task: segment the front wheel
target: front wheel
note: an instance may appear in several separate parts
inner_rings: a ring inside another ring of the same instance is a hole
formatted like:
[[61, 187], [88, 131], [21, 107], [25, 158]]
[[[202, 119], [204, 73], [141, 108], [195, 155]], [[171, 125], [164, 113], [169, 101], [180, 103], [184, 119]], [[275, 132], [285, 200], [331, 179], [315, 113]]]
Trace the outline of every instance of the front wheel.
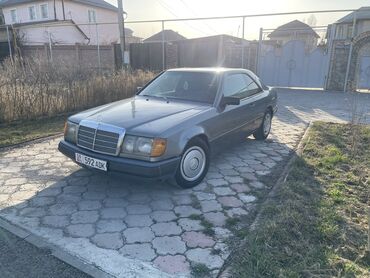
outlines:
[[261, 125], [253, 134], [254, 138], [258, 140], [265, 140], [268, 136], [270, 132], [271, 128], [272, 120], [272, 113], [269, 111], [267, 111], [264, 116], [263, 121]]
[[182, 155], [180, 163], [175, 176], [175, 180], [178, 185], [183, 188], [191, 188], [199, 184], [203, 179], [207, 173], [209, 166], [209, 148], [207, 144], [202, 140], [197, 138], [190, 141], [184, 151]]

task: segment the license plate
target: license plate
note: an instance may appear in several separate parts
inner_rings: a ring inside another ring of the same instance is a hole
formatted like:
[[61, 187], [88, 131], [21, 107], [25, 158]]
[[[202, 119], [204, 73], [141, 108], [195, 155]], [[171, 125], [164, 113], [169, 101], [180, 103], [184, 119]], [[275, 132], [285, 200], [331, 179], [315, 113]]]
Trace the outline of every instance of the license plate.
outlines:
[[107, 162], [105, 161], [94, 158], [77, 153], [75, 154], [75, 158], [77, 162], [93, 168], [98, 169], [103, 171], [107, 171]]

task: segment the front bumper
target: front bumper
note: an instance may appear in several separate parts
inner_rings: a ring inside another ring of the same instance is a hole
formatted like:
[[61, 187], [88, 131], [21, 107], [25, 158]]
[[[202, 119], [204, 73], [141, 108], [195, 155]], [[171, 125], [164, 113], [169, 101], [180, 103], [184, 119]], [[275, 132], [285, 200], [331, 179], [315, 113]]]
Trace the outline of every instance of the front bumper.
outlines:
[[[112, 156], [96, 153], [79, 147], [75, 145], [62, 140], [59, 144], [58, 149], [59, 151], [76, 162], [75, 157], [75, 153], [79, 153], [88, 156], [98, 159], [102, 160], [107, 161], [108, 167], [108, 173], [113, 173], [122, 174], [134, 177], [138, 177], [146, 179], [163, 179], [174, 176], [180, 161], [180, 157], [169, 159], [162, 161], [155, 162], [143, 161], [132, 159]], [[80, 165], [90, 169], [94, 169], [87, 166], [78, 163]], [[105, 173], [105, 172], [99, 170], [95, 170], [100, 172]]]

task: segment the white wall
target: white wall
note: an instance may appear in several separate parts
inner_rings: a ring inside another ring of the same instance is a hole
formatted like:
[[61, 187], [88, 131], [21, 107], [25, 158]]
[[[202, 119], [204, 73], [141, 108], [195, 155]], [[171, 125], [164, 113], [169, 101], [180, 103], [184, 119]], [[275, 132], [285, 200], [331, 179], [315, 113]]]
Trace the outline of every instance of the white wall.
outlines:
[[370, 20], [362, 20], [358, 22], [357, 30], [357, 34], [360, 34], [364, 32], [370, 31]]
[[[3, 12], [6, 24], [13, 24], [10, 11], [13, 9], [16, 9], [17, 15], [17, 23], [23, 23], [32, 22], [29, 17], [29, 12], [28, 8], [32, 6], [35, 6], [36, 10], [36, 17], [37, 17], [36, 21], [38, 21], [49, 20], [54, 19], [53, 8], [53, 1], [35, 1], [32, 3], [30, 3], [13, 6], [3, 8]], [[43, 4], [48, 4], [48, 6], [49, 14], [48, 19], [42, 19], [41, 16], [41, 12], [40, 5], [42, 5]]]
[[[96, 24], [89, 25], [85, 25], [89, 23], [88, 18], [88, 10], [96, 10], [96, 20], [98, 24], [99, 40], [99, 44], [109, 44], [119, 42], [119, 31], [117, 21], [117, 12], [109, 10], [91, 6], [84, 5], [70, 1], [65, 1], [65, 7], [66, 19], [72, 19], [84, 32], [90, 39], [90, 44], [97, 44], [96, 28]], [[108, 25], [99, 25], [99, 23], [115, 23]], [[62, 15], [58, 15], [58, 17]]]
[[[72, 45], [77, 43], [84, 44], [85, 42], [85, 38], [79, 30], [74, 26], [60, 26], [56, 22], [52, 27], [48, 27], [40, 26], [36, 28], [33, 25], [29, 26], [23, 26], [20, 31], [24, 45], [39, 45], [49, 43], [49, 32], [52, 43], [63, 45], [67, 44]], [[68, 34], [68, 36], [65, 35]]]
[[[104, 45], [119, 42], [119, 31], [117, 21], [117, 13], [114, 11], [93, 6], [85, 5], [71, 1], [67, 0], [64, 1], [65, 9], [65, 18], [68, 20], [73, 20], [87, 36], [90, 40], [90, 44], [96, 45], [99, 37], [99, 44]], [[47, 3], [48, 7], [49, 16], [47, 20], [54, 20], [54, 1], [35, 1], [31, 3], [7, 7], [3, 9], [6, 24], [12, 24], [10, 11], [16, 7], [18, 23], [23, 23], [32, 22], [29, 17], [29, 13], [28, 8], [34, 5], [36, 8], [37, 21], [42, 21], [41, 16], [40, 5]], [[30, 43], [32, 43], [32, 38], [36, 37], [40, 38], [40, 35], [34, 36], [34, 33], [44, 33], [43, 29], [38, 31], [30, 28], [21, 27], [26, 36], [30, 38]], [[61, 30], [64, 30], [65, 41], [71, 41], [75, 37], [75, 33], [69, 33], [73, 28], [61, 28], [59, 25], [56, 31], [60, 34]], [[58, 20], [63, 20], [62, 0], [56, 0], [56, 12]], [[96, 21], [98, 25], [94, 24], [89, 24], [88, 10], [95, 10], [96, 14]], [[52, 34], [55, 27], [50, 27], [49, 29]], [[113, 23], [115, 24], [103, 25], [98, 23]], [[32, 34], [27, 35], [27, 32], [32, 32]], [[80, 39], [76, 42], [80, 43]], [[97, 29], [98, 31], [98, 37], [97, 34]]]

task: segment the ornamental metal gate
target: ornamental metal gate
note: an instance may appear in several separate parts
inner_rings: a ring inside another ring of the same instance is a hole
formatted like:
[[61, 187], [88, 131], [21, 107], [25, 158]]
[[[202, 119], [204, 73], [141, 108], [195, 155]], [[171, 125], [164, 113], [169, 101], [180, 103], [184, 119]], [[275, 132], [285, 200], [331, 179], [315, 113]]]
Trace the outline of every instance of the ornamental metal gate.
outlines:
[[310, 49], [307, 46], [304, 41], [296, 40], [292, 40], [281, 46], [266, 46], [262, 44], [259, 65], [259, 74], [264, 82], [268, 85], [282, 87], [295, 87], [318, 88], [323, 88], [324, 86], [328, 69], [329, 56], [325, 47], [314, 47]]

